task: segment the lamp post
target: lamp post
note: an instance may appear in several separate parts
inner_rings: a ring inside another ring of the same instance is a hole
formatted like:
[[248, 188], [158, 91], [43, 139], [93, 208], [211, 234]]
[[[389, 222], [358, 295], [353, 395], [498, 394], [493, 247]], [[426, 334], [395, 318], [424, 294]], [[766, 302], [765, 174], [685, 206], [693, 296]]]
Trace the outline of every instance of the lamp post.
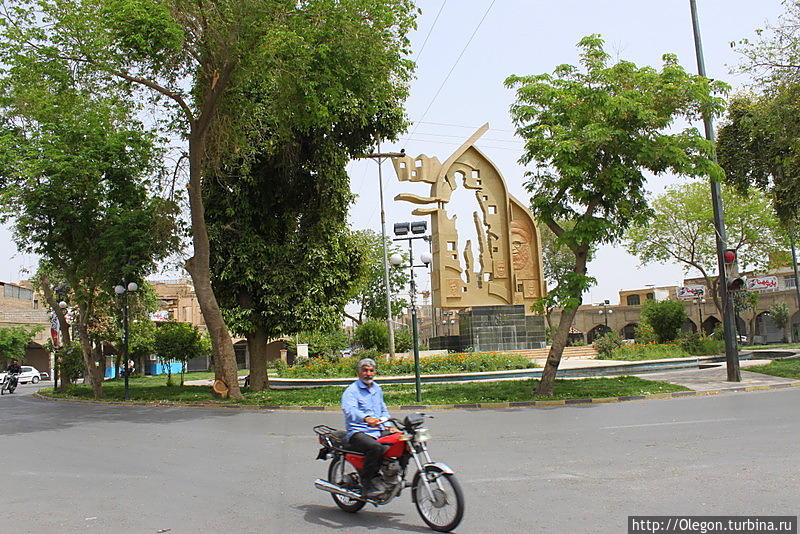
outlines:
[[705, 298], [695, 298], [694, 301], [697, 304], [699, 316], [699, 327], [698, 329], [701, 334], [704, 334], [702, 325], [703, 323], [703, 318], [702, 307], [706, 302]]
[[605, 308], [610, 303], [607, 299], [605, 302], [600, 304], [601, 308], [598, 312], [599, 314], [603, 315], [604, 319], [604, 325], [606, 330], [605, 334], [609, 330], [608, 325], [608, 315], [613, 313], [613, 310]]
[[383, 250], [384, 284], [386, 295], [389, 354], [392, 360], [395, 356], [394, 327], [392, 323], [391, 295], [390, 290], [387, 244], [385, 225], [385, 215], [383, 194], [382, 165], [383, 161], [388, 158], [392, 158], [405, 157], [405, 150], [398, 153], [380, 153], [380, 143], [376, 144], [377, 152], [374, 152], [360, 156], [357, 158], [373, 159], [377, 162], [378, 166], [379, 187], [381, 230]]
[[[58, 388], [58, 383], [60, 375], [59, 370], [59, 364], [58, 360], [59, 356], [59, 349], [62, 348], [61, 345], [57, 346], [54, 345], [53, 379], [53, 388], [55, 392]], [[66, 300], [59, 300], [58, 306], [65, 316], [68, 306]], [[56, 320], [59, 321], [59, 334], [61, 328], [69, 328], [68, 324], [61, 325], [58, 316], [54, 309], [53, 313], [56, 314]]]
[[[418, 333], [417, 314], [415, 300], [416, 288], [414, 270], [415, 267], [428, 267], [432, 260], [430, 253], [426, 252], [421, 255], [422, 265], [414, 265], [414, 260], [412, 243], [414, 239], [429, 239], [428, 235], [419, 235], [425, 233], [427, 229], [427, 221], [418, 221], [410, 223], [396, 223], [394, 226], [394, 235], [403, 236], [407, 235], [410, 229], [412, 234], [418, 234], [413, 236], [395, 238], [395, 241], [407, 240], [409, 245], [410, 293], [410, 305], [412, 317], [412, 332], [413, 350], [415, 374], [415, 381], [416, 401], [421, 402], [421, 383], [419, 367], [419, 352]], [[394, 266], [398, 266], [402, 263], [403, 259], [400, 254], [395, 253], [388, 259]]]
[[123, 331], [124, 371], [124, 399], [129, 400], [129, 379], [130, 371], [128, 351], [129, 337], [128, 310], [128, 294], [138, 291], [138, 285], [134, 282], [130, 282], [126, 286], [118, 285], [114, 287], [114, 292], [119, 296], [123, 296]]

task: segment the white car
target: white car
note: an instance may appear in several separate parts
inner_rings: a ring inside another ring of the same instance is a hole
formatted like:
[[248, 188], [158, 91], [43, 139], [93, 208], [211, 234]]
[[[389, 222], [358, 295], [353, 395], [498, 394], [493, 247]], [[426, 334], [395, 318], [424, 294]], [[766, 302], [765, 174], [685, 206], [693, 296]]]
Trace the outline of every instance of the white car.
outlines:
[[[18, 381], [20, 384], [25, 383], [30, 383], [34, 384], [38, 383], [41, 379], [41, 375], [39, 371], [34, 367], [22, 365], [21, 367], [22, 371], [18, 376]], [[6, 373], [0, 373], [0, 381], [4, 378]]]

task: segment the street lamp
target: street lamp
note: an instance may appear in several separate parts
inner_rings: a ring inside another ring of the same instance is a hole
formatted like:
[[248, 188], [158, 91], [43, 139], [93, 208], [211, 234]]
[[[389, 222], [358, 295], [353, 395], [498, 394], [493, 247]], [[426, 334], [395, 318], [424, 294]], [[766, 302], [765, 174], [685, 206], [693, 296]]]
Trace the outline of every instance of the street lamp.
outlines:
[[[410, 230], [413, 235], [406, 237], [395, 238], [394, 241], [407, 240], [409, 244], [409, 263], [408, 267], [410, 270], [410, 305], [412, 316], [412, 334], [415, 376], [416, 401], [421, 402], [421, 383], [419, 367], [419, 350], [418, 335], [417, 312], [415, 302], [416, 288], [414, 270], [415, 267], [428, 267], [432, 260], [431, 254], [426, 251], [420, 257], [422, 265], [414, 265], [414, 260], [412, 243], [414, 239], [429, 239], [428, 235], [420, 235], [425, 233], [427, 229], [427, 221], [417, 221], [410, 223], [395, 223], [394, 228], [395, 235], [406, 236]], [[390, 256], [389, 261], [395, 266], [400, 266], [403, 261], [403, 257], [399, 254], [395, 253]]]
[[609, 330], [608, 325], [608, 315], [613, 313], [613, 310], [605, 308], [609, 303], [609, 301], [605, 301], [605, 302], [600, 304], [602, 310], [598, 310], [598, 313], [604, 316], [604, 324], [606, 329], [606, 333]]
[[705, 298], [695, 298], [694, 301], [697, 304], [699, 316], [699, 326], [698, 331], [702, 334], [704, 333], [702, 325], [703, 323], [703, 318], [702, 307], [706, 302]]
[[[59, 371], [58, 352], [62, 345], [56, 346], [58, 334], [56, 334], [56, 339], [54, 340], [53, 363], [53, 381], [54, 379], [53, 388], [55, 392], [58, 388], [58, 383], [60, 375]], [[57, 305], [65, 316], [69, 304], [64, 300], [60, 300]], [[58, 326], [59, 334], [62, 327], [65, 328], [69, 328], [68, 324], [61, 325], [59, 318], [54, 309], [53, 313], [56, 315], [56, 319], [59, 323]]]
[[137, 291], [139, 287], [135, 282], [129, 282], [126, 286], [118, 285], [113, 288], [117, 296], [124, 296], [123, 305], [123, 338], [124, 364], [125, 368], [124, 373], [124, 399], [129, 400], [129, 381], [130, 369], [128, 352], [129, 336], [128, 311], [128, 295]]

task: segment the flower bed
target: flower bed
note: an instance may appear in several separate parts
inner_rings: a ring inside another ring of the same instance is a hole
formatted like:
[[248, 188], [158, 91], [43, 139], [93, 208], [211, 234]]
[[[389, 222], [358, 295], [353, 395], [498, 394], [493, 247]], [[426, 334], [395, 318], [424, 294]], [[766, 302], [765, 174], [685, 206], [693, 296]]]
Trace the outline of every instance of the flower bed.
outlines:
[[[420, 360], [420, 374], [435, 374], [494, 371], [531, 368], [537, 366], [523, 355], [499, 352], [487, 353], [455, 353], [444, 355], [427, 357]], [[351, 357], [333, 361], [322, 359], [310, 359], [291, 367], [279, 366], [277, 376], [284, 378], [304, 378], [353, 377], [359, 358]], [[379, 375], [388, 376], [414, 374], [414, 363], [412, 359], [387, 362], [377, 362]]]

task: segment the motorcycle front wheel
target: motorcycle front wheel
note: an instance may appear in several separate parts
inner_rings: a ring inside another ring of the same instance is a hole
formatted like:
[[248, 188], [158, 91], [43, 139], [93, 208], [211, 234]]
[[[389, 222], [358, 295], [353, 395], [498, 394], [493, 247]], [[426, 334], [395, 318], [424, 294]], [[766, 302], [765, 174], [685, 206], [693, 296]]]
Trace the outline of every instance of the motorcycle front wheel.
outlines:
[[[423, 472], [417, 472], [412, 483], [412, 498], [420, 515], [426, 524], [435, 531], [444, 532], [449, 532], [458, 526], [464, 515], [464, 499], [461, 487], [454, 475], [446, 473], [434, 466], [426, 466]], [[423, 475], [428, 483], [427, 489], [424, 483]]]
[[[340, 455], [336, 455], [332, 460], [329, 466], [328, 475], [328, 481], [344, 488], [359, 491], [358, 482], [357, 470]], [[353, 513], [357, 512], [365, 506], [366, 502], [358, 500], [350, 499], [344, 496], [332, 493], [332, 498], [339, 508], [347, 512]], [[344, 468], [342, 471], [342, 463], [344, 463]]]

